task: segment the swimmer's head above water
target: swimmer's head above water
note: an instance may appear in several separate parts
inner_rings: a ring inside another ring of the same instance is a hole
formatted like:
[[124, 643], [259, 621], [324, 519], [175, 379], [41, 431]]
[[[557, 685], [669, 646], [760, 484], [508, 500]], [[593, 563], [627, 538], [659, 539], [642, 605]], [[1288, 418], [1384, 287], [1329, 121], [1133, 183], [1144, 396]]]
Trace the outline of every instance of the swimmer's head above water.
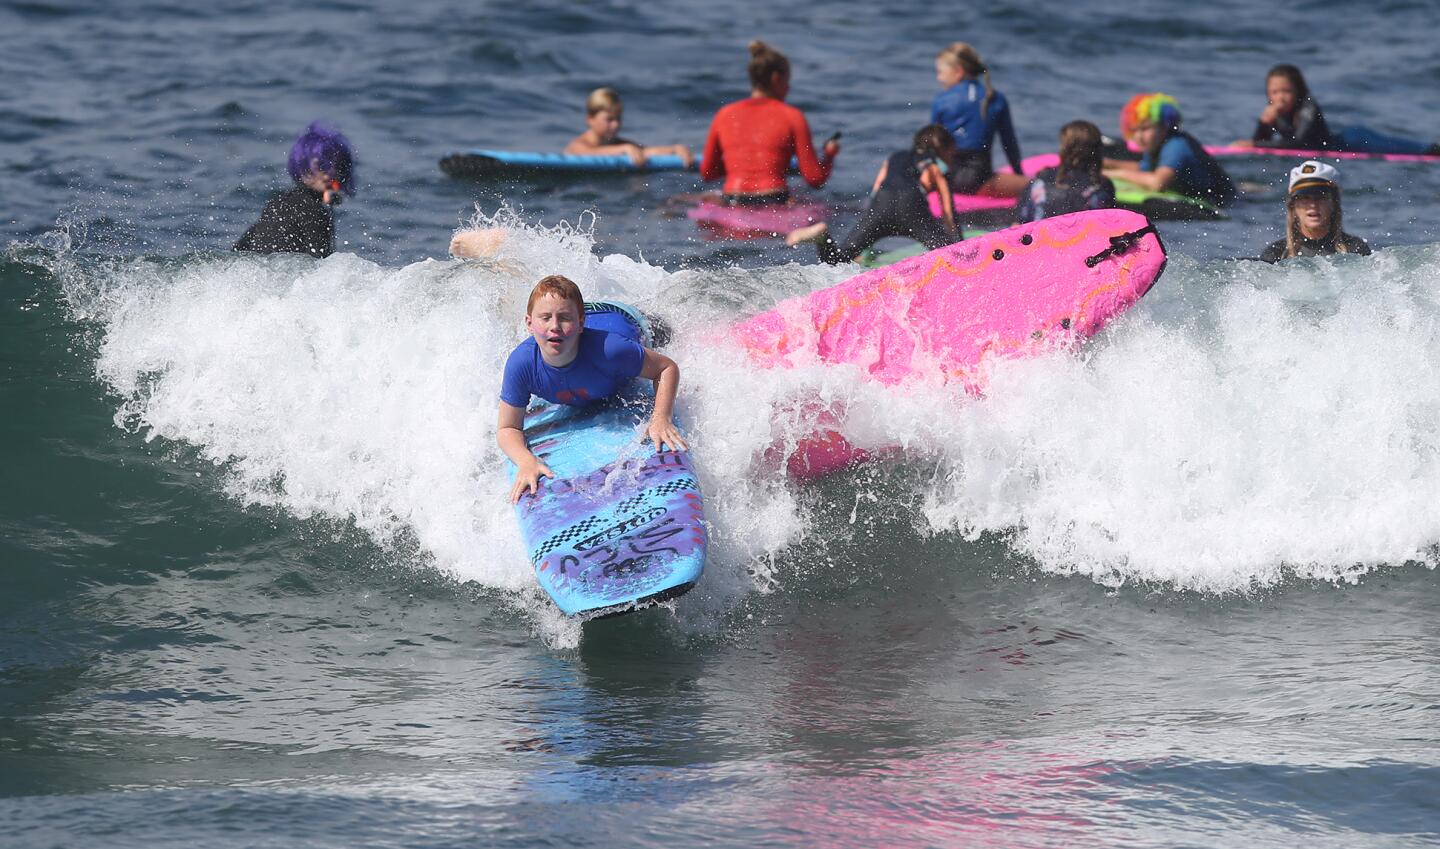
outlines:
[[338, 203], [342, 192], [347, 195], [355, 195], [355, 173], [354, 156], [348, 139], [337, 130], [315, 121], [302, 133], [291, 148], [288, 159], [288, 173], [297, 184], [307, 186], [323, 194], [327, 203]]
[[623, 102], [614, 88], [602, 87], [591, 92], [586, 101], [587, 129], [594, 133], [600, 144], [611, 144], [617, 136], [623, 123]]

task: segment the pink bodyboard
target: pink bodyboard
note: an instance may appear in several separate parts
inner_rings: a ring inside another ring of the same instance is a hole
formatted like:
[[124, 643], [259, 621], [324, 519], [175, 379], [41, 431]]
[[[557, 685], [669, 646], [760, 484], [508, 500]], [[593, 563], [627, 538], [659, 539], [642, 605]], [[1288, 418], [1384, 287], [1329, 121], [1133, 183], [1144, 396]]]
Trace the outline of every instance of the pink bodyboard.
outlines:
[[[1025, 357], [1072, 346], [1096, 333], [1150, 289], [1164, 268], [1167, 254], [1146, 217], [1128, 210], [1106, 209], [1055, 217], [987, 234], [860, 274], [838, 285], [786, 301], [733, 327], [729, 333], [760, 366], [778, 368], [824, 363], [857, 365], [871, 378], [887, 385], [954, 383], [976, 393], [983, 389], [986, 366], [993, 358]], [[860, 456], [837, 445], [835, 432], [822, 429], [788, 459], [791, 474], [810, 477], [831, 473]]]
[[[998, 197], [970, 194], [955, 194], [954, 200], [956, 214], [1008, 209], [1013, 208], [1017, 205], [1018, 199], [1014, 197]], [[1058, 166], [1059, 160], [1058, 154], [1050, 153], [1025, 158], [1021, 163], [1026, 176], [1033, 176], [1045, 168]], [[932, 215], [941, 218], [942, 212], [940, 196], [936, 193], [930, 193], [929, 198]], [[1002, 173], [1013, 173], [1008, 165], [996, 170]]]
[[812, 201], [797, 200], [789, 203], [764, 206], [733, 206], [706, 200], [687, 211], [687, 216], [703, 229], [722, 238], [748, 239], [782, 237], [794, 230], [828, 219], [829, 211], [824, 204]]

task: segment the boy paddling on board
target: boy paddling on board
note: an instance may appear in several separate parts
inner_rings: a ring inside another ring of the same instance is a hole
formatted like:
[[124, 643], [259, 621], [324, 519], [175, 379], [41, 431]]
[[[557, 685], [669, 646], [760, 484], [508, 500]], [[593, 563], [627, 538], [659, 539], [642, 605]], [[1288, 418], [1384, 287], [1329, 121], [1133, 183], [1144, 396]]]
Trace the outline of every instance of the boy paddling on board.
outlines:
[[554, 472], [529, 449], [524, 432], [524, 414], [532, 396], [571, 406], [588, 406], [621, 390], [638, 376], [655, 382], [655, 406], [645, 432], [658, 450], [688, 450], [671, 418], [679, 380], [679, 367], [672, 359], [638, 343], [634, 327], [620, 313], [598, 313], [587, 328], [585, 306], [578, 286], [566, 277], [554, 275], [539, 280], [529, 298], [525, 323], [531, 335], [512, 352], [505, 365], [500, 396], [496, 442], [518, 469], [510, 494], [511, 503], [517, 503], [522, 493], [538, 493], [540, 477], [554, 477]]

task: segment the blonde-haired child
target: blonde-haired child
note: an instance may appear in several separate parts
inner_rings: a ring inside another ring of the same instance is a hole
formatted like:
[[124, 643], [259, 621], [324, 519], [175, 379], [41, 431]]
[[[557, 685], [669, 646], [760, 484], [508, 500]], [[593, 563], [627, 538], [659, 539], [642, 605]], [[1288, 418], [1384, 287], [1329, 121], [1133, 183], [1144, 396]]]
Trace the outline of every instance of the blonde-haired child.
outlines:
[[694, 158], [688, 147], [679, 144], [667, 146], [644, 146], [618, 136], [623, 118], [623, 104], [617, 92], [608, 86], [593, 90], [586, 101], [586, 131], [573, 139], [564, 149], [563, 153], [578, 155], [626, 155], [635, 166], [643, 166], [649, 157], [659, 155], [679, 156], [686, 168], [693, 166]]
[[[1018, 197], [1029, 181], [1023, 174], [1020, 150], [1007, 99], [992, 84], [988, 67], [974, 47], [964, 42], [955, 42], [941, 50], [935, 59], [936, 79], [943, 89], [932, 101], [931, 123], [945, 127], [954, 137], [958, 153], [956, 165], [950, 176], [952, 186], [957, 193], [1004, 197]], [[998, 133], [1013, 174], [995, 173], [991, 159], [994, 137]]]

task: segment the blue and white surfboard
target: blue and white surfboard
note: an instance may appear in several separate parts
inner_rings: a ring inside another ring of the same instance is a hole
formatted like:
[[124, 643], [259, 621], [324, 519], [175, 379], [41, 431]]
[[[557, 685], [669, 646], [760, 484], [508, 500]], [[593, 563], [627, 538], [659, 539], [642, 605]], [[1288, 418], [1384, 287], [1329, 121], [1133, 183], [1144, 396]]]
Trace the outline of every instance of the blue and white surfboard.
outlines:
[[[653, 408], [653, 389], [648, 381], [637, 380], [629, 391], [599, 404], [580, 408], [546, 403], [530, 409], [525, 418], [525, 434], [530, 448], [556, 475], [542, 480], [537, 495], [522, 496], [515, 509], [536, 578], [564, 614], [588, 619], [628, 612], [679, 596], [693, 587], [703, 571], [707, 539], [700, 488], [688, 452], [660, 451], [638, 440]], [[624, 305], [601, 302], [586, 304], [587, 317], [620, 314], [634, 327], [638, 341], [649, 342], [649, 328], [640, 312]]]

